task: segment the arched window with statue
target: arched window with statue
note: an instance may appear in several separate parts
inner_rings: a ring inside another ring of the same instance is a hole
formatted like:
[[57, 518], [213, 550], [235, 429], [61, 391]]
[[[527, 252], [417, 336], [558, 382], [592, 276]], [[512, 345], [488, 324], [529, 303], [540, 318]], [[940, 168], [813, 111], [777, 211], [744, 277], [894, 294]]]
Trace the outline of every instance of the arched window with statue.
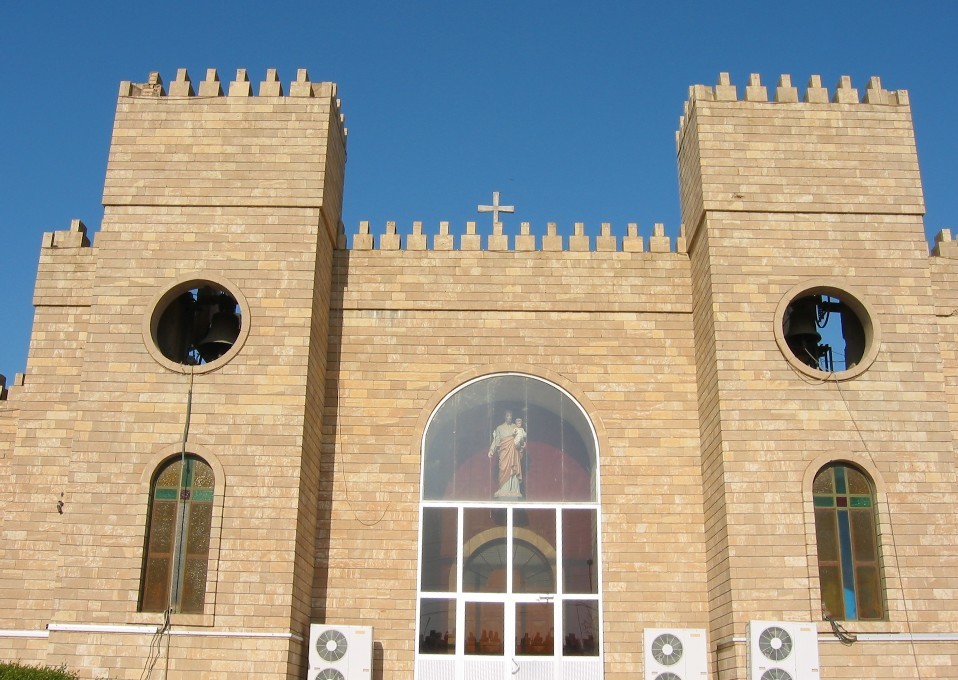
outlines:
[[420, 522], [420, 575], [418, 609], [417, 677], [421, 680], [455, 677], [584, 677], [601, 678], [598, 447], [595, 430], [583, 407], [565, 390], [536, 376], [505, 372], [475, 379], [450, 392], [430, 416], [422, 441], [422, 492]]

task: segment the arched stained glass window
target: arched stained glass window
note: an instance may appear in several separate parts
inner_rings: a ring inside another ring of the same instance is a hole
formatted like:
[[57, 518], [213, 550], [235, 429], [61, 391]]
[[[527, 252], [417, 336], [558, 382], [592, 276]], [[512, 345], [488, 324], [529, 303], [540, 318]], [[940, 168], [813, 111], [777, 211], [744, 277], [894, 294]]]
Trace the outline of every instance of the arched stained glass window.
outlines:
[[883, 597], [876, 528], [875, 497], [872, 482], [862, 470], [847, 463], [833, 463], [821, 469], [814, 479], [813, 487], [821, 596], [824, 615], [840, 620], [875, 620], [884, 618]]
[[214, 492], [214, 477], [211, 467], [197, 456], [189, 455], [184, 458], [172, 458], [157, 470], [151, 488], [151, 499], [141, 591], [140, 612], [161, 612], [168, 609], [180, 613], [203, 613], [205, 598]]

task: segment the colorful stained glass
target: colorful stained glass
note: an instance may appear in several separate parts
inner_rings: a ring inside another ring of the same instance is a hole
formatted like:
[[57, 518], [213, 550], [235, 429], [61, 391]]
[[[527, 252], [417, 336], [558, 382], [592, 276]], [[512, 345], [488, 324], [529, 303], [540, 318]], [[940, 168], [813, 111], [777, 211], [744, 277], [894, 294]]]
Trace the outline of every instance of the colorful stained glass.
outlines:
[[156, 473], [153, 485], [142, 582], [140, 611], [164, 611], [169, 608], [184, 613], [202, 613], [205, 599], [209, 545], [212, 522], [213, 476], [211, 467], [195, 455], [173, 458]]
[[884, 615], [879, 565], [874, 498], [871, 482], [863, 471], [850, 465], [838, 463], [823, 468], [817, 475], [813, 484], [817, 547], [823, 608], [826, 614], [842, 620], [881, 619]]

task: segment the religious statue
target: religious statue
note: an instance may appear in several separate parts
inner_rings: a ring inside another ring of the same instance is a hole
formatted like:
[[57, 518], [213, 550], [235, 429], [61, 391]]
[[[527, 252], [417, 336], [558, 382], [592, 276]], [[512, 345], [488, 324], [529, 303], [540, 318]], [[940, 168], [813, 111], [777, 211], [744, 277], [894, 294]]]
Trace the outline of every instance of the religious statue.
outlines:
[[513, 499], [521, 498], [522, 462], [526, 448], [527, 434], [521, 418], [514, 420], [512, 411], [507, 410], [504, 415], [504, 422], [493, 430], [488, 456], [491, 460], [494, 455], [498, 455], [498, 489], [494, 494], [494, 498]]

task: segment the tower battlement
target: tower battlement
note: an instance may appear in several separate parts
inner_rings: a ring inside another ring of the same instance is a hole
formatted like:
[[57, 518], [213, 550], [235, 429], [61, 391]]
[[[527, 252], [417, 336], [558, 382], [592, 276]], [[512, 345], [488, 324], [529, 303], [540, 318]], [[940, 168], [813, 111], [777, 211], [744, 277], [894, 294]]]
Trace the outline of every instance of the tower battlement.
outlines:
[[[244, 68], [237, 69], [235, 79], [224, 89], [216, 68], [207, 69], [205, 79], [199, 83], [198, 91], [194, 89], [192, 81], [186, 68], [179, 68], [175, 80], [171, 82], [168, 90], [164, 87], [163, 80], [159, 72], [151, 72], [146, 83], [136, 83], [129, 81], [120, 81], [119, 97], [166, 97], [175, 98], [196, 97], [200, 98], [221, 97], [253, 97], [253, 84], [250, 80], [248, 70]], [[287, 96], [292, 97], [337, 97], [337, 84], [332, 82], [311, 82], [307, 68], [297, 69], [296, 81], [290, 82], [288, 90], [284, 89], [276, 69], [267, 69], [265, 80], [261, 81], [256, 96], [261, 97]], [[337, 109], [341, 109], [341, 101], [336, 99]]]
[[334, 243], [340, 219], [346, 148], [346, 129], [334, 82], [311, 82], [307, 69], [299, 69], [295, 79], [285, 87], [275, 69], [268, 69], [256, 92], [246, 69], [238, 69], [234, 80], [223, 84], [216, 69], [208, 69], [204, 80], [195, 86], [186, 68], [181, 68], [167, 89], [159, 72], [152, 72], [146, 83], [121, 83], [103, 197], [107, 218], [114, 207], [148, 206], [172, 208], [304, 208], [321, 210], [329, 239]]
[[[758, 75], [751, 75], [742, 100], [727, 73], [722, 73], [716, 86], [692, 85], [677, 135], [682, 215], [693, 248], [701, 221], [708, 212], [821, 214], [835, 212], [877, 215], [922, 215], [924, 206], [908, 92], [884, 90], [878, 77], [870, 79], [863, 98], [845, 75], [831, 94], [822, 85], [820, 76], [812, 76], [802, 98], [788, 76], [782, 76], [771, 100]], [[924, 240], [919, 228], [914, 237]]]
[[[531, 251], [560, 252], [602, 252], [655, 253], [686, 253], [685, 225], [680, 225], [680, 233], [675, 242], [666, 234], [664, 224], [656, 223], [647, 241], [640, 233], [638, 223], [628, 223], [626, 236], [620, 238], [612, 234], [612, 223], [602, 222], [599, 235], [594, 238], [587, 233], [583, 222], [575, 222], [573, 233], [567, 237], [558, 233], [557, 223], [548, 221], [546, 234], [539, 236], [532, 233], [530, 221], [520, 223], [520, 233], [512, 237], [503, 233], [503, 223], [495, 223], [493, 233], [484, 237], [477, 233], [477, 223], [473, 221], [466, 222], [466, 233], [458, 235], [458, 248], [456, 244], [456, 235], [450, 233], [450, 223], [446, 221], [439, 222], [439, 231], [429, 240], [420, 221], [412, 222], [412, 233], [404, 236], [398, 233], [396, 221], [387, 221], [384, 232], [377, 238], [372, 232], [368, 221], [362, 221], [352, 243], [352, 250], [371, 250], [448, 251], [452, 250], [473, 251], [481, 250], [526, 252]], [[342, 234], [339, 247], [344, 247]]]
[[684, 113], [680, 118], [676, 138], [677, 147], [681, 147], [681, 141], [685, 134], [690, 110], [695, 101], [713, 101], [788, 104], [857, 104], [895, 106], [909, 106], [910, 102], [907, 90], [890, 91], [883, 88], [879, 76], [869, 78], [863, 98], [859, 94], [859, 89], [852, 87], [851, 76], [842, 75], [831, 93], [822, 85], [821, 75], [811, 75], [803, 95], [800, 99], [798, 87], [793, 86], [791, 75], [785, 74], [780, 76], [771, 99], [767, 87], [762, 84], [760, 74], [751, 74], [740, 99], [737, 86], [731, 83], [729, 72], [721, 72], [714, 87], [699, 84], [690, 86], [689, 96], [684, 105]]

